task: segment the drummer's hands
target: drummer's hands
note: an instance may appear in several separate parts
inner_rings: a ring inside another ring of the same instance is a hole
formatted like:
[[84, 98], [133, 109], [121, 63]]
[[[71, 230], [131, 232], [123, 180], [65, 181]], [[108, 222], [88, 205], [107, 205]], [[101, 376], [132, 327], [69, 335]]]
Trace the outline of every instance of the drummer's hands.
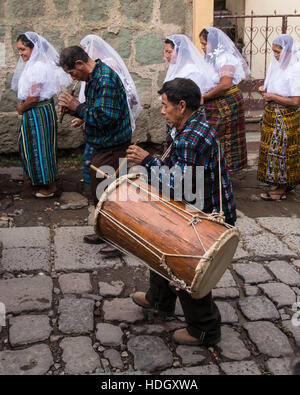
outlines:
[[126, 157], [128, 160], [140, 165], [143, 161], [149, 154], [149, 153], [138, 146], [136, 145], [132, 145], [130, 146], [129, 146], [126, 152]]
[[60, 107], [60, 112], [63, 106], [64, 108], [65, 106], [66, 113], [69, 114], [75, 114], [76, 110], [80, 103], [79, 101], [70, 94], [68, 92], [64, 92], [59, 96], [58, 100], [59, 100], [58, 104]]

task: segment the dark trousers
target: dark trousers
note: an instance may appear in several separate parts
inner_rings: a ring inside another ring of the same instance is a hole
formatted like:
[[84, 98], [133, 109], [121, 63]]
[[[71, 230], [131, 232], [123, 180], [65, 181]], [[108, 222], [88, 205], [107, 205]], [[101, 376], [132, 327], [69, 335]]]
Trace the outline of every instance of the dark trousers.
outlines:
[[[109, 166], [116, 171], [119, 167], [120, 163], [120, 159], [126, 158], [126, 149], [115, 151], [110, 151], [102, 153], [93, 153], [91, 157], [91, 164], [98, 168], [105, 166]], [[99, 194], [99, 188], [98, 191], [98, 197], [97, 192], [98, 185], [105, 179], [98, 173], [90, 168], [90, 174], [91, 192], [95, 207], [97, 206], [100, 197]], [[113, 176], [113, 172], [109, 174]], [[103, 172], [107, 172], [107, 170]]]
[[[219, 338], [221, 333], [220, 329], [221, 317], [219, 310], [215, 302], [213, 301], [211, 292], [203, 298], [199, 299], [193, 299], [188, 292], [181, 290], [169, 285], [169, 281], [152, 271], [150, 271], [150, 287], [146, 294], [146, 298], [156, 309], [168, 312], [173, 312], [175, 309], [176, 299], [178, 296], [180, 301], [187, 325], [187, 331], [192, 336], [206, 342], [213, 341]], [[226, 222], [235, 225], [231, 221]]]

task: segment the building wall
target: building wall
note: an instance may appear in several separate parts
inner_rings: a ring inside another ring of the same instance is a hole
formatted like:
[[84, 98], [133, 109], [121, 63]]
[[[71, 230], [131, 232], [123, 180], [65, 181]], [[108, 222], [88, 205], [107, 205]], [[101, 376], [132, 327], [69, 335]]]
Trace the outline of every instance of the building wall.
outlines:
[[[286, 1], [278, 0], [266, 0], [262, 1], [252, 0], [245, 0], [245, 14], [250, 15], [252, 10], [255, 15], [274, 15], [275, 10], [277, 15], [282, 14], [284, 15], [289, 14], [294, 14], [296, 9], [297, 14], [300, 14], [300, 4], [299, 0], [290, 0]], [[255, 60], [252, 67], [252, 74], [254, 78], [264, 78], [265, 69], [269, 64], [271, 48], [271, 44], [274, 38], [279, 34], [281, 34], [282, 19], [277, 17], [269, 18], [268, 43], [268, 51], [267, 62], [265, 66], [265, 59], [264, 55], [259, 54], [255, 56]], [[265, 51], [264, 28], [266, 21], [265, 19], [256, 19], [253, 26], [258, 30], [255, 39], [255, 46], [258, 52], [260, 53]], [[300, 17], [290, 17], [288, 20], [288, 29], [287, 33], [292, 35], [297, 42], [300, 43], [300, 32], [299, 28], [300, 22]], [[245, 24], [246, 30], [250, 25], [249, 18]], [[245, 35], [245, 41], [247, 41], [246, 33]]]
[[[192, 38], [193, 34], [193, 0], [187, 0], [32, 0], [21, 1], [17, 0], [0, 0], [0, 153], [7, 153], [16, 152], [20, 119], [15, 110], [17, 102], [15, 93], [11, 91], [10, 86], [11, 79], [18, 59], [16, 48], [16, 39], [19, 34], [28, 31], [35, 31], [50, 41], [59, 52], [65, 46], [78, 44], [83, 37], [88, 34], [96, 34], [102, 37], [117, 50], [124, 60], [135, 82], [143, 106], [143, 110], [138, 119], [134, 139], [138, 138], [142, 141], [160, 143], [164, 141], [165, 123], [160, 113], [160, 101], [156, 91], [161, 87], [166, 73], [167, 67], [163, 57], [163, 43], [166, 36], [175, 33], [183, 33]], [[71, 118], [66, 115], [63, 125], [59, 125], [59, 148], [76, 148], [84, 143], [82, 129], [70, 129]]]

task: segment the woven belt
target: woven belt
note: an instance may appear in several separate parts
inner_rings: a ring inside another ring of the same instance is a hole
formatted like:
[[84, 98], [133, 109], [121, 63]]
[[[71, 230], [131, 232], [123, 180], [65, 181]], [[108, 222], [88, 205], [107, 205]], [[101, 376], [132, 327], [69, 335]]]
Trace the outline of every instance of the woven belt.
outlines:
[[50, 100], [46, 100], [39, 102], [38, 102], [32, 105], [32, 107], [41, 107], [45, 105], [52, 104], [54, 103], [53, 99], [48, 99]]
[[230, 89], [225, 92], [224, 96], [230, 95], [234, 93], [236, 93], [240, 90], [239, 89], [237, 85], [233, 85]]

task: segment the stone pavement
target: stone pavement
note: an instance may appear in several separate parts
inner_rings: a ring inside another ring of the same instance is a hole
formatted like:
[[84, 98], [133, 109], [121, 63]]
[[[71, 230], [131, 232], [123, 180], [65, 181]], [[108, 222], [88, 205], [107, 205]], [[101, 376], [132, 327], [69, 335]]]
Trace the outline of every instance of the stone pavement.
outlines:
[[241, 233], [241, 241], [231, 265], [213, 291], [213, 295], [220, 309], [222, 318], [222, 339], [215, 348], [180, 346], [174, 344], [171, 339], [173, 330], [185, 326], [180, 303], [176, 308], [176, 317], [166, 320], [154, 312], [146, 312], [131, 301], [130, 296], [134, 290], [147, 290], [148, 270], [135, 257], [104, 259], [98, 254], [99, 246], [86, 245], [82, 241], [83, 235], [92, 231], [92, 226], [64, 226], [9, 227], [0, 229], [0, 239], [3, 244], [0, 266], [0, 315], [5, 305], [5, 319], [0, 328], [0, 375], [71, 375], [75, 374], [114, 375], [135, 375], [150, 374], [173, 375], [279, 375], [292, 374], [292, 364], [299, 356], [297, 349], [300, 345], [300, 219], [295, 217], [268, 217], [250, 218], [239, 211], [237, 226]]

